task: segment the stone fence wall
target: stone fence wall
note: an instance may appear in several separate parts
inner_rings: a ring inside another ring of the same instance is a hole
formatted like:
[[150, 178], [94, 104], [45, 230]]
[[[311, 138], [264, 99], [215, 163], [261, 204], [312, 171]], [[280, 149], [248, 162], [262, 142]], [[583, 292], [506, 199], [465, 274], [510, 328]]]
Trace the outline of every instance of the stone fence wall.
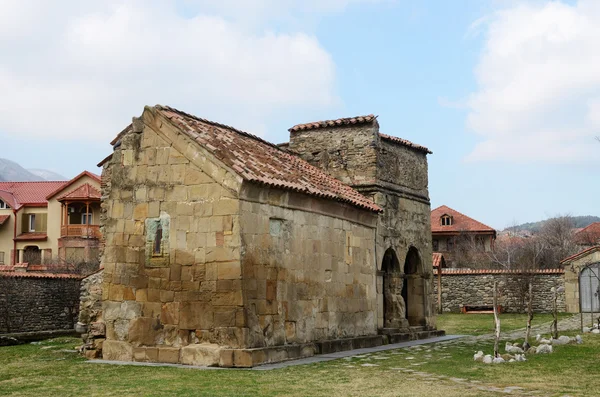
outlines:
[[9, 333], [31, 332], [61, 330], [68, 330], [73, 329], [78, 317], [80, 281], [82, 277], [78, 275], [68, 274], [34, 273], [5, 272], [0, 274], [0, 334]]
[[[499, 303], [502, 307], [503, 312], [517, 313], [526, 312], [527, 308], [527, 301], [526, 296], [528, 288], [528, 279], [532, 280], [533, 293], [534, 297], [533, 304], [533, 311], [539, 313], [552, 312], [552, 287], [564, 287], [564, 271], [560, 269], [548, 269], [525, 273], [516, 271], [496, 270], [450, 269], [443, 269], [441, 278], [442, 292], [441, 296], [443, 312], [460, 312], [464, 306], [493, 306], [493, 282], [498, 280], [499, 292]], [[565, 293], [558, 293], [557, 304], [559, 312], [565, 312]], [[437, 269], [434, 273], [434, 295], [439, 308]]]

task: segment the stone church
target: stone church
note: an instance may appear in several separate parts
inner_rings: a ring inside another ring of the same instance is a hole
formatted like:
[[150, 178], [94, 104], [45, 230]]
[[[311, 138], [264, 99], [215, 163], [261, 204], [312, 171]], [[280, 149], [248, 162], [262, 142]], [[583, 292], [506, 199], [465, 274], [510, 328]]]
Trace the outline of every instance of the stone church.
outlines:
[[102, 297], [103, 359], [246, 367], [329, 352], [436, 335], [432, 280], [430, 211], [427, 168], [427, 148], [379, 132], [377, 118], [372, 115], [302, 124], [290, 128], [290, 143], [274, 145], [248, 133], [160, 105], [148, 107], [113, 141], [114, 153], [102, 162], [102, 227], [104, 239]]

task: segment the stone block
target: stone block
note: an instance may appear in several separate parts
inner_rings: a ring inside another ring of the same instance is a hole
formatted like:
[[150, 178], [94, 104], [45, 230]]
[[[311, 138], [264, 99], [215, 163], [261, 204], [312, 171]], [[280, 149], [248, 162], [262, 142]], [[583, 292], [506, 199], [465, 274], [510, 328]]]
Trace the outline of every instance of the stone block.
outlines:
[[102, 355], [104, 360], [121, 361], [133, 361], [133, 348], [129, 343], [120, 341], [110, 340], [105, 340], [103, 344]]
[[142, 221], [148, 218], [148, 203], [140, 203], [135, 206], [133, 210], [133, 216], [134, 220], [142, 220]]
[[96, 337], [100, 336], [104, 336], [106, 333], [106, 325], [102, 322], [94, 322], [90, 324], [90, 326], [89, 331], [90, 335]]
[[217, 268], [217, 280], [237, 279], [241, 278], [241, 266], [239, 262], [221, 262], [223, 263], [218, 263]]
[[180, 348], [176, 347], [158, 347], [158, 362], [165, 363], [171, 363], [175, 364], [180, 362]]
[[187, 167], [185, 171], [184, 182], [185, 185], [194, 185], [199, 184], [214, 183], [215, 181], [203, 172], [192, 167]]
[[236, 324], [236, 311], [234, 307], [230, 309], [219, 309], [215, 310], [214, 315], [214, 327], [234, 327]]
[[128, 342], [135, 346], [145, 345], [146, 346], [150, 346], [154, 345], [157, 332], [160, 328], [159, 320], [148, 317], [141, 317], [131, 321], [129, 324], [128, 335]]
[[169, 302], [171, 303], [166, 303], [162, 305], [161, 314], [161, 322], [164, 324], [178, 325], [179, 321], [179, 316], [180, 302]]
[[221, 355], [220, 352], [221, 350], [219, 346], [215, 344], [192, 344], [181, 348], [181, 363], [186, 365], [207, 366], [215, 366], [219, 364]]
[[214, 323], [214, 315], [212, 305], [204, 302], [181, 302], [181, 306], [179, 322], [179, 327], [182, 329], [187, 329], [191, 330], [196, 329], [210, 329]]

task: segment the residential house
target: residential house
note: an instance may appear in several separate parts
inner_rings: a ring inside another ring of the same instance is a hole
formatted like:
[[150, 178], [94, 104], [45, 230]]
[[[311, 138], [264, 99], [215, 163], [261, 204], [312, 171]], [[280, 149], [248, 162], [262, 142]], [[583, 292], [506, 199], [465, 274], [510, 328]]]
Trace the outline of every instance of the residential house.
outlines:
[[100, 183], [99, 176], [86, 171], [69, 181], [15, 182], [0, 182], [0, 265], [9, 266], [28, 264], [38, 266], [37, 270], [43, 269], [39, 265], [62, 263], [73, 263], [98, 260], [99, 235]]
[[600, 244], [600, 222], [594, 222], [586, 227], [578, 230], [574, 235], [574, 239], [576, 243], [581, 246], [587, 247], [591, 247]]
[[446, 261], [450, 267], [465, 266], [470, 265], [472, 260], [483, 260], [484, 256], [480, 253], [488, 252], [492, 250], [496, 236], [496, 230], [447, 206], [443, 205], [431, 211], [431, 216], [432, 246], [433, 252], [438, 252], [443, 253]]
[[172, 108], [157, 105], [149, 108], [114, 140], [114, 153], [103, 161], [102, 224], [105, 247], [103, 257], [103, 324], [89, 324], [94, 330], [107, 329], [101, 352], [105, 359], [245, 367], [341, 349], [374, 346], [416, 332], [423, 338], [436, 327], [432, 294], [432, 273], [427, 176], [427, 148], [379, 132], [377, 118], [372, 115], [302, 124], [290, 128], [290, 143], [279, 147], [238, 129], [197, 117]]

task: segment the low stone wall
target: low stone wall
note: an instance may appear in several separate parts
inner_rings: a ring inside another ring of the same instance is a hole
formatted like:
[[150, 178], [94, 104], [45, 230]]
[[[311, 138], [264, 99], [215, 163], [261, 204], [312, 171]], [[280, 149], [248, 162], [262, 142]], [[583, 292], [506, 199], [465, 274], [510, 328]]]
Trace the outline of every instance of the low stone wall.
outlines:
[[[442, 312], [460, 312], [464, 306], [493, 306], [493, 288], [494, 280], [498, 281], [499, 291], [499, 303], [502, 307], [502, 311], [512, 313], [519, 313], [526, 312], [527, 308], [526, 294], [528, 287], [528, 279], [532, 278], [534, 299], [533, 303], [533, 311], [539, 313], [552, 312], [552, 287], [564, 287], [565, 283], [563, 269], [553, 269], [539, 270], [533, 273], [523, 273], [514, 271], [494, 270], [448, 269], [443, 269], [441, 278], [442, 290]], [[565, 293], [558, 293], [557, 305], [560, 312], [565, 312]], [[435, 295], [437, 303], [438, 295], [437, 269], [434, 275]]]
[[61, 330], [68, 330], [73, 329], [79, 312], [79, 293], [81, 276], [68, 274], [34, 273], [5, 272], [0, 274], [0, 334]]

